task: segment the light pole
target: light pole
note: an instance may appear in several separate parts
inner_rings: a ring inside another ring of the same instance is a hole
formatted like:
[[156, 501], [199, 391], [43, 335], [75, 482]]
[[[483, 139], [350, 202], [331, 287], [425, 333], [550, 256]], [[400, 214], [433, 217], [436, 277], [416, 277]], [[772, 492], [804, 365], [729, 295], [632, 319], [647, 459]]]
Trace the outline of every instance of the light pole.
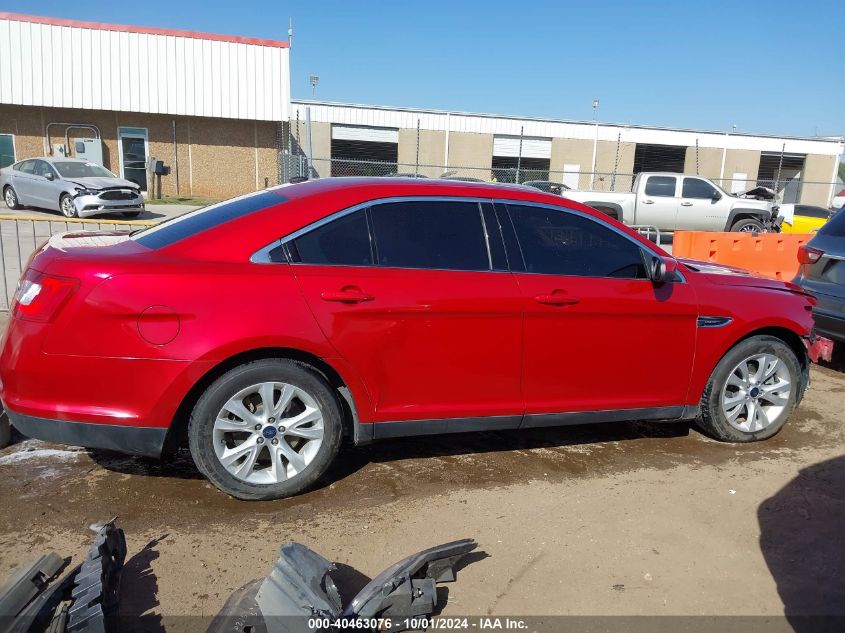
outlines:
[[316, 89], [319, 82], [319, 77], [315, 75], [310, 75], [309, 77], [309, 81], [312, 88], [312, 98], [315, 98], [316, 94]]
[[593, 121], [595, 125], [595, 130], [593, 150], [592, 161], [592, 166], [590, 182], [590, 189], [594, 189], [594, 184], [596, 168], [598, 131], [597, 110], [600, 104], [599, 99], [594, 99], [592, 103], [593, 113]]

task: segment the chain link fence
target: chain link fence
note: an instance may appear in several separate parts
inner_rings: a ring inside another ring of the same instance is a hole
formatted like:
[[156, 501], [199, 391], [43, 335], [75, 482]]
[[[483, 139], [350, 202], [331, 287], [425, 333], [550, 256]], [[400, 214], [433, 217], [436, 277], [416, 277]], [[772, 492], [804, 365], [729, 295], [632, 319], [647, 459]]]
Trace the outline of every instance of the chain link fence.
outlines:
[[[591, 190], [602, 192], [632, 192], [637, 174], [620, 172], [559, 171], [514, 167], [505, 167], [461, 165], [446, 165], [332, 158], [316, 158], [310, 161], [304, 154], [284, 156], [287, 180], [302, 178], [317, 178], [333, 176], [401, 177], [440, 178], [484, 182], [517, 183], [534, 183], [557, 193], [566, 189]], [[841, 182], [811, 181], [796, 177], [779, 179], [775, 178], [741, 179], [711, 177], [701, 174], [730, 194], [741, 194], [759, 187], [764, 187], [777, 192], [777, 200], [782, 203], [792, 203], [801, 202], [826, 207], [826, 201], [845, 187]], [[686, 173], [691, 177], [697, 174]]]

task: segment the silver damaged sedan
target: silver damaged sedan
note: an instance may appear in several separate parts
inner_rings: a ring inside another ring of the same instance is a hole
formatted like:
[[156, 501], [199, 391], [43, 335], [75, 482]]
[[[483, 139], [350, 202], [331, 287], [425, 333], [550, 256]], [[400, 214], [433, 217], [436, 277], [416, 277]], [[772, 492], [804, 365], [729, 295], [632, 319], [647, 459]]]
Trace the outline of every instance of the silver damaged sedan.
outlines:
[[0, 170], [0, 190], [9, 209], [18, 209], [26, 206], [58, 211], [68, 218], [83, 217], [104, 214], [120, 214], [125, 217], [137, 217], [144, 209], [144, 199], [138, 185], [134, 182], [120, 178], [100, 165], [82, 159], [44, 157], [22, 160]]

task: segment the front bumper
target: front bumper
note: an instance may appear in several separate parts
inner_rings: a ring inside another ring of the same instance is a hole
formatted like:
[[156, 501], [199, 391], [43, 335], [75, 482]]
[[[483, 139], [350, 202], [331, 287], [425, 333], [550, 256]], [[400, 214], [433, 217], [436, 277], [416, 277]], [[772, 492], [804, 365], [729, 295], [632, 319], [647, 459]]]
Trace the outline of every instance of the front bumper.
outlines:
[[90, 194], [86, 195], [79, 195], [72, 199], [79, 217], [83, 218], [95, 215], [120, 213], [129, 212], [141, 212], [145, 210], [145, 203], [142, 196], [137, 196], [131, 199], [123, 200], [112, 200], [104, 199], [98, 194]]
[[37, 439], [69, 445], [112, 450], [130, 454], [153, 457], [161, 457], [167, 433], [167, 428], [142, 427], [78, 422], [41, 418], [18, 413], [6, 407], [7, 413], [14, 427], [25, 436]]

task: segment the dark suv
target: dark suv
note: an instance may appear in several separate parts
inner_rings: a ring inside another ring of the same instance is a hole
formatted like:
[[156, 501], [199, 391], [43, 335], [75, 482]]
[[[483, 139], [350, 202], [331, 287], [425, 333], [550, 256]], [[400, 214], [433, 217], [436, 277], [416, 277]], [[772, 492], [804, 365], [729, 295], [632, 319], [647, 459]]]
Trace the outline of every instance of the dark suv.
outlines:
[[845, 213], [841, 209], [822, 227], [809, 243], [801, 247], [799, 254], [801, 266], [796, 282], [819, 301], [813, 310], [815, 331], [820, 335], [845, 344]]

